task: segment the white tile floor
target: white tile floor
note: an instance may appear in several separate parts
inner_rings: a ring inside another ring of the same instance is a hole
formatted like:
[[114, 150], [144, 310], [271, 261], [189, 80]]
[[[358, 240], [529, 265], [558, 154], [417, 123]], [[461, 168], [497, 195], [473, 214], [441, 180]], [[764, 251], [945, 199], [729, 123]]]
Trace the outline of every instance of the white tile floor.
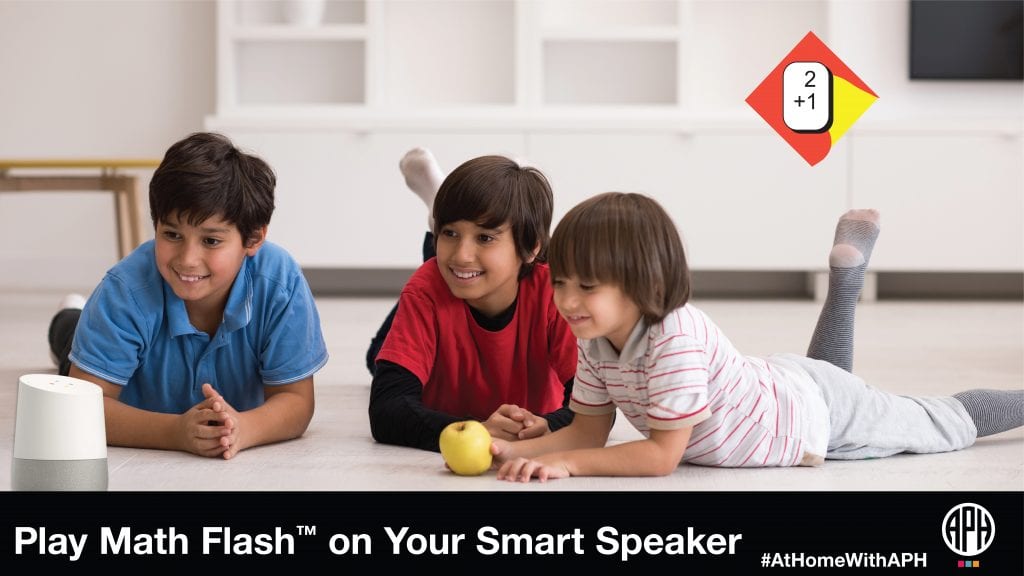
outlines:
[[[324, 299], [318, 301], [332, 361], [317, 376], [317, 411], [305, 436], [299, 440], [247, 450], [231, 461], [206, 459], [182, 453], [120, 448], [109, 449], [110, 490], [614, 490], [774, 490], [797, 491], [859, 490], [1024, 490], [1024, 429], [982, 439], [974, 446], [961, 452], [921, 456], [902, 456], [861, 462], [828, 462], [820, 468], [766, 469], [713, 469], [684, 465], [665, 478], [576, 478], [528, 486], [497, 482], [492, 473], [476, 478], [456, 477], [446, 472], [438, 454], [375, 444], [370, 437], [366, 412], [370, 382], [363, 361], [366, 345], [392, 303], [391, 299]], [[974, 387], [1017, 388], [1024, 386], [1024, 306], [1019, 302], [983, 303], [911, 302], [863, 303], [858, 315], [856, 372], [874, 386], [904, 394], [943, 395]], [[27, 373], [52, 371], [45, 344], [45, 331], [60, 293], [0, 293], [0, 489], [9, 490], [17, 376]], [[783, 351], [804, 352], [819, 306], [809, 301], [696, 301], [722, 328], [738, 348], [751, 356]], [[637, 437], [624, 418], [619, 418], [612, 440], [620, 441]]]

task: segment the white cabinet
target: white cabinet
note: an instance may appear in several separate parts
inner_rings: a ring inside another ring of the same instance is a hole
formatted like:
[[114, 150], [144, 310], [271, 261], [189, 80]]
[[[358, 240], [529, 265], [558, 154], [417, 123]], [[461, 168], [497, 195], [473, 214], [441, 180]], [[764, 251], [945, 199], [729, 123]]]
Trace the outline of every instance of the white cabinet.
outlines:
[[852, 140], [852, 203], [858, 205], [879, 207], [883, 214], [883, 230], [878, 249], [870, 264], [879, 270], [922, 271], [1019, 271], [1024, 269], [1024, 144], [1019, 133], [927, 133], [856, 135]]
[[775, 144], [772, 135], [740, 132], [728, 134], [531, 134], [528, 143], [531, 158], [545, 168], [555, 191], [556, 217], [592, 194], [607, 191], [642, 192], [658, 199], [673, 218], [683, 237], [691, 267], [706, 270], [813, 270], [825, 268], [835, 220], [845, 207], [846, 166], [840, 149], [837, 161], [824, 163], [819, 170], [808, 171], [800, 158], [790, 158], [791, 152]]
[[[820, 270], [825, 266], [836, 217], [850, 207], [881, 207], [886, 231], [872, 264], [882, 270], [1018, 271], [1024, 269], [1021, 108], [1004, 87], [907, 84], [904, 60], [890, 55], [906, 44], [906, 25], [873, 28], [879, 20], [905, 19], [902, 3], [764, 0], [328, 0], [321, 24], [311, 26], [288, 23], [285, 1], [220, 0], [218, 27], [218, 110], [206, 123], [265, 157], [279, 174], [278, 203], [270, 237], [288, 247], [304, 266], [328, 268], [410, 268], [417, 265], [426, 209], [404, 186], [396, 166], [402, 152], [414, 146], [430, 146], [446, 171], [468, 158], [493, 152], [524, 158], [549, 174], [555, 192], [556, 219], [582, 199], [607, 190], [644, 191], [663, 203], [681, 227], [694, 268], [706, 270]], [[811, 168], [743, 102], [747, 96], [808, 31], [841, 45], [838, 53], [882, 98], [821, 163]], [[995, 95], [998, 122], [970, 120], [981, 95]], [[957, 108], [935, 108], [957, 90], [971, 93]], [[917, 111], [913, 103], [924, 96], [933, 106]], [[884, 59], [869, 47], [887, 46]]]
[[841, 142], [828, 158], [812, 170], [773, 133], [752, 131], [733, 133], [699, 133], [692, 139], [685, 177], [673, 192], [660, 198], [675, 217], [687, 240], [693, 267], [697, 269], [761, 271], [794, 270], [820, 270], [826, 267], [836, 219], [846, 207], [846, 152]]

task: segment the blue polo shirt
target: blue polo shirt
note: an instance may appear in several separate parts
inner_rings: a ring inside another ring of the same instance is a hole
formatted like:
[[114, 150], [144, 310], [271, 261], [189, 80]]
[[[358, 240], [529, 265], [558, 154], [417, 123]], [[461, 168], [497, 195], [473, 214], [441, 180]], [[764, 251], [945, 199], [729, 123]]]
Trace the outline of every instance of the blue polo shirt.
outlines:
[[75, 333], [70, 359], [79, 369], [109, 382], [123, 386], [119, 399], [129, 405], [151, 411], [181, 414], [203, 400], [202, 384], [209, 383], [239, 412], [260, 406], [264, 401], [263, 385], [279, 385], [299, 381], [317, 372], [328, 360], [318, 313], [309, 288], [296, 262], [283, 248], [266, 241], [255, 256], [246, 258], [231, 288], [221, 324], [213, 338], [191, 326], [184, 303], [160, 275], [155, 263], [154, 241], [148, 241], [110, 269], [85, 306]]

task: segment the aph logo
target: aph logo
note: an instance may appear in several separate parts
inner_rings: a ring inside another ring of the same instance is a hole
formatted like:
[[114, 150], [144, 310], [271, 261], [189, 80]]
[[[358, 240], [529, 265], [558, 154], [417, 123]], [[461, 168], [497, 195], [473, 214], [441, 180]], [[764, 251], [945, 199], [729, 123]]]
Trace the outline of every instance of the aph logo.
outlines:
[[985, 551], [993, 543], [995, 532], [995, 525], [993, 517], [984, 507], [973, 503], [963, 503], [952, 508], [946, 515], [942, 524], [942, 536], [947, 546], [954, 552], [963, 556], [975, 556]]

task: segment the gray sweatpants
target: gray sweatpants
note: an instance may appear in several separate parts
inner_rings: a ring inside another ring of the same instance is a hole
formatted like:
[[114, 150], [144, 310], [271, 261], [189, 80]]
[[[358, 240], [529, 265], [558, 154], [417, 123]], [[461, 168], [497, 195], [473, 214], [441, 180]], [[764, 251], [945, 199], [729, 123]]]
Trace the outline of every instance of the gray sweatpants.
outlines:
[[828, 448], [826, 458], [848, 460], [884, 457], [904, 452], [915, 453], [933, 453], [957, 450], [973, 445], [977, 434], [976, 427], [961, 403], [952, 397], [913, 397], [891, 394], [869, 386], [860, 378], [827, 362], [794, 355], [786, 355], [805, 369], [818, 386], [828, 407], [830, 426]]

